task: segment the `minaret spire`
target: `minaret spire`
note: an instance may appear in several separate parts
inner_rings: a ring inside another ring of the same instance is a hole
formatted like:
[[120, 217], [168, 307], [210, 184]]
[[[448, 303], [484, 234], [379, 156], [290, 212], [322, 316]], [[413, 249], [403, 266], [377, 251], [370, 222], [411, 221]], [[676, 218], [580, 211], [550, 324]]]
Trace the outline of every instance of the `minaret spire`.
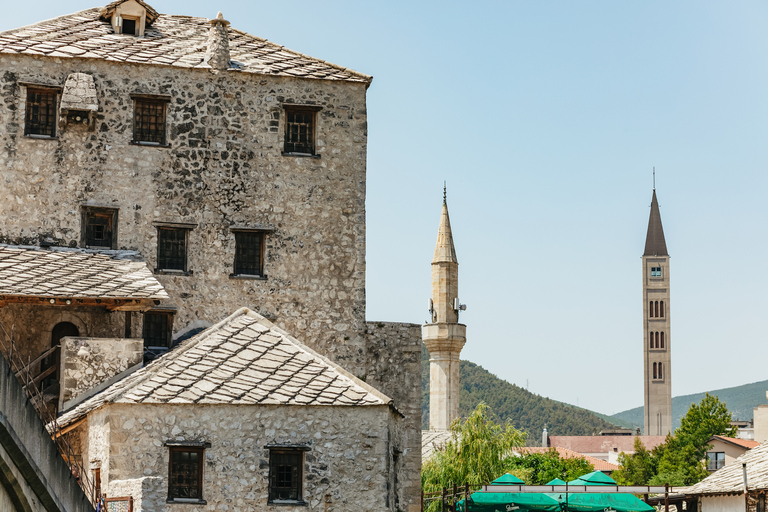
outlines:
[[456, 256], [447, 204], [447, 192], [444, 184], [442, 209], [437, 240], [432, 263], [432, 295], [430, 301], [430, 322], [423, 326], [423, 340], [430, 353], [430, 430], [448, 430], [451, 424], [459, 415], [459, 360], [460, 352], [466, 341], [466, 326], [458, 323], [459, 311], [466, 308], [458, 302], [458, 261]]
[[668, 256], [659, 207], [655, 189], [654, 187], [652, 197], [651, 210], [649, 220], [645, 249], [643, 256]]

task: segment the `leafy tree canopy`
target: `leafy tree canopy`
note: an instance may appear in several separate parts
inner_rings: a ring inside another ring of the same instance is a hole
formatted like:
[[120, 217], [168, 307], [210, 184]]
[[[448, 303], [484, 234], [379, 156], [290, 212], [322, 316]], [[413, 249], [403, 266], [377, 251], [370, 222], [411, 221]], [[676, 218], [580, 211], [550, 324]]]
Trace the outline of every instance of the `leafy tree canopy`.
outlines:
[[635, 439], [635, 453], [631, 455], [623, 454], [619, 456], [620, 469], [613, 475], [618, 483], [624, 485], [661, 485], [665, 483], [678, 486], [694, 484], [707, 476], [704, 459], [709, 448], [708, 441], [713, 435], [735, 436], [736, 428], [730, 425], [731, 415], [725, 404], [716, 397], [707, 393], [700, 403], [691, 405], [674, 435], [668, 435], [664, 443], [656, 447], [650, 452], [643, 446], [639, 439]]

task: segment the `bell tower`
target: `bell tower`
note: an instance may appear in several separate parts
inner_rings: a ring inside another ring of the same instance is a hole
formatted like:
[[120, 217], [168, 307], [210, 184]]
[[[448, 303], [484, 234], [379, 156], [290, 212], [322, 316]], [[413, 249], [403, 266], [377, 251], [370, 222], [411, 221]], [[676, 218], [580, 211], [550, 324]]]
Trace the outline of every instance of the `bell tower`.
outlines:
[[644, 379], [644, 435], [665, 435], [672, 432], [671, 396], [671, 346], [670, 323], [670, 282], [669, 257], [665, 241], [657, 197], [654, 187], [645, 248], [642, 258], [643, 272]]
[[459, 312], [466, 309], [466, 305], [460, 304], [458, 296], [458, 262], [456, 257], [447, 205], [446, 193], [444, 188], [443, 204], [436, 245], [432, 263], [432, 296], [429, 302], [430, 322], [423, 326], [423, 340], [430, 353], [430, 430], [448, 430], [451, 424], [459, 415], [459, 360], [460, 352], [466, 341], [466, 326], [459, 323]]

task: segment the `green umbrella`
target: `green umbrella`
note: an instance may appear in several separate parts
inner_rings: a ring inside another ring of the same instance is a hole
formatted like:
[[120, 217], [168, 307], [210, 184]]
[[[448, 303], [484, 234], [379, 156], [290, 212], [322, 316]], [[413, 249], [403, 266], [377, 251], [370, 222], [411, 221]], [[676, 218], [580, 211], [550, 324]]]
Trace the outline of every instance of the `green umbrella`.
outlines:
[[546, 483], [545, 485], [553, 486], [558, 485], [566, 485], [566, 482], [558, 478], [556, 478]]
[[[567, 511], [586, 512], [600, 512], [611, 510], [618, 512], [651, 512], [655, 509], [633, 495], [628, 493], [568, 493], [567, 504], [564, 495], [549, 495], [556, 498]], [[567, 485], [592, 486], [618, 485], [613, 479], [601, 472], [597, 471], [580, 476], [572, 481]]]
[[[471, 495], [469, 508], [470, 512], [507, 512], [518, 511], [557, 512], [561, 509], [558, 501], [542, 493], [503, 493], [478, 491]], [[507, 473], [493, 481], [490, 485], [525, 485], [523, 481], [511, 474]], [[462, 512], [466, 511], [464, 500], [457, 502], [457, 511]]]

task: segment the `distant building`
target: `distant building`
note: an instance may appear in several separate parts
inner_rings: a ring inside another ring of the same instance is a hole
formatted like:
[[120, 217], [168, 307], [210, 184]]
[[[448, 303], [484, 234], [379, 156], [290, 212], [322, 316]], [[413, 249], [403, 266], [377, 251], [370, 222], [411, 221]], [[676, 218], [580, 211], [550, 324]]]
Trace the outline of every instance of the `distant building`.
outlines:
[[[701, 512], [755, 512], [765, 512], [766, 496], [768, 492], [768, 443], [763, 443], [758, 446], [747, 451], [700, 482], [684, 490], [685, 497], [689, 502], [687, 510], [697, 510]], [[698, 507], [694, 502], [692, 508], [690, 500], [698, 501]]]
[[747, 451], [759, 445], [758, 441], [726, 437], [726, 436], [715, 435], [708, 440], [708, 444], [712, 447], [707, 451], [706, 458], [707, 469], [712, 472], [719, 470], [732, 462]]
[[635, 439], [640, 439], [646, 449], [651, 450], [664, 442], [666, 436], [643, 436], [621, 435], [599, 435], [597, 436], [548, 436], [548, 446], [563, 448], [614, 464], [618, 464], [618, 456], [622, 453], [631, 454], [635, 453], [634, 446]]
[[670, 285], [669, 256], [665, 240], [656, 193], [654, 187], [645, 248], [642, 258], [643, 272], [643, 294], [644, 360], [644, 435], [664, 436], [672, 431], [671, 358], [670, 315]]

